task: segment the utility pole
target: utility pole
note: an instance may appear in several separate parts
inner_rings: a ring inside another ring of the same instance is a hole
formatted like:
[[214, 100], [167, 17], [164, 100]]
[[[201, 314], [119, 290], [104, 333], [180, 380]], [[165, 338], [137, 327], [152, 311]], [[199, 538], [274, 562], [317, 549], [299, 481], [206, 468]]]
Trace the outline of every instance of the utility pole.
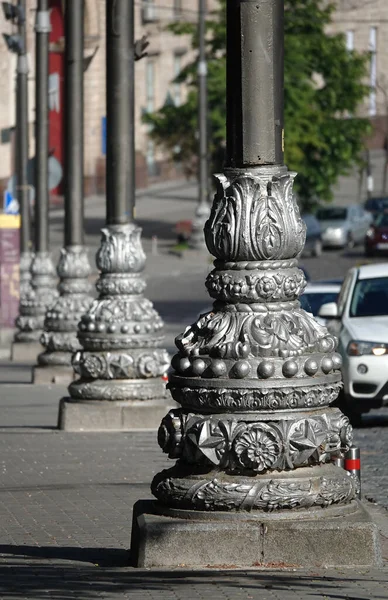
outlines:
[[48, 59], [50, 24], [50, 14], [48, 8], [48, 0], [38, 0], [35, 25], [36, 39], [36, 84], [35, 88], [36, 138], [35, 181], [36, 190], [35, 197], [35, 253], [31, 266], [31, 289], [21, 301], [21, 311], [23, 311], [23, 322], [18, 325], [22, 332], [23, 339], [31, 344], [25, 350], [27, 358], [34, 359], [42, 348], [40, 341], [44, 325], [45, 314], [48, 307], [52, 305], [57, 296], [55, 271], [49, 251], [49, 238], [48, 215], [49, 201], [48, 178]]
[[106, 225], [102, 230], [102, 240], [96, 259], [100, 275], [96, 285], [99, 295], [82, 318], [78, 328], [78, 339], [83, 349], [74, 356], [73, 365], [80, 378], [69, 385], [70, 399], [62, 399], [60, 406], [59, 425], [62, 430], [115, 430], [154, 426], [170, 403], [166, 401], [165, 383], [163, 377], [168, 367], [169, 359], [166, 350], [160, 347], [163, 341], [163, 322], [150, 301], [142, 296], [146, 286], [143, 275], [145, 256], [140, 240], [141, 230], [134, 222], [135, 192], [134, 70], [136, 58], [141, 58], [146, 41], [134, 42], [134, 2], [126, 0], [106, 0], [107, 144], [106, 199]]
[[199, 191], [198, 203], [196, 209], [192, 233], [190, 238], [189, 245], [194, 249], [202, 249], [206, 248], [203, 229], [210, 212], [209, 200], [208, 161], [208, 143], [207, 139], [208, 133], [207, 77], [206, 46], [206, 0], [198, 0], [198, 29], [199, 47], [197, 73], [198, 79], [198, 104], [199, 158], [198, 165], [199, 171], [198, 175]]
[[77, 326], [82, 316], [88, 309], [92, 301], [91, 292], [92, 287], [88, 279], [91, 271], [87, 253], [84, 244], [83, 155], [84, 145], [83, 120], [84, 105], [83, 100], [84, 63], [83, 54], [84, 28], [84, 0], [67, 0], [65, 11], [65, 77], [64, 82], [65, 100], [64, 117], [66, 125], [65, 148], [65, 214], [64, 243], [57, 268], [60, 296], [47, 310], [44, 325], [45, 330], [41, 339], [46, 351], [38, 356], [38, 366], [34, 370], [34, 383], [70, 383], [74, 378], [74, 372], [71, 363], [72, 355], [81, 348], [77, 338]]
[[[7, 2], [2, 3], [3, 10], [5, 18], [17, 24], [18, 30], [17, 35], [3, 34], [9, 50], [17, 53], [16, 84], [16, 128], [15, 161], [16, 197], [18, 201], [21, 218], [20, 235], [20, 299], [23, 299], [30, 288], [31, 277], [30, 270], [32, 258], [31, 247], [31, 235], [29, 189], [27, 175], [29, 141], [28, 128], [28, 71], [26, 29], [26, 0], [19, 0], [16, 6]], [[12, 349], [12, 356], [16, 358], [19, 343], [29, 342], [28, 333], [25, 337], [24, 327], [28, 318], [24, 315], [22, 303], [19, 307], [19, 314], [16, 320], [17, 331], [14, 338], [15, 342]]]
[[[131, 555], [139, 567], [198, 566], [228, 564], [243, 566], [295, 563], [301, 566], [332, 564], [351, 565], [354, 558], [371, 565], [378, 559], [372, 524], [366, 526], [357, 500], [358, 482], [331, 461], [344, 456], [352, 444], [352, 427], [338, 408], [330, 406], [341, 390], [341, 357], [336, 351], [337, 340], [307, 312], [303, 311], [298, 300], [306, 282], [297, 260], [304, 246], [306, 233], [292, 189], [294, 176], [283, 163], [284, 139], [283, 114], [284, 0], [227, 0], [227, 157], [223, 174], [217, 175], [217, 191], [204, 234], [208, 248], [216, 260], [205, 284], [214, 302], [213, 310], [201, 316], [176, 339], [177, 353], [173, 358], [169, 386], [173, 399], [182, 406], [167, 413], [158, 432], [159, 445], [177, 463], [154, 477], [151, 488], [157, 502], [142, 501], [134, 506]], [[333, 513], [338, 519], [333, 527]]]

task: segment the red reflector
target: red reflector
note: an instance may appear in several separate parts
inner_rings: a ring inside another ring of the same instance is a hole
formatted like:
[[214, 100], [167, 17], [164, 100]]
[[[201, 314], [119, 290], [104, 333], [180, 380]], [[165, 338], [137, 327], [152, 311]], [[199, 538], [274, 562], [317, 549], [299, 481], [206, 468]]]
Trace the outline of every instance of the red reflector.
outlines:
[[360, 461], [360, 459], [345, 459], [345, 470], [360, 470], [361, 466]]

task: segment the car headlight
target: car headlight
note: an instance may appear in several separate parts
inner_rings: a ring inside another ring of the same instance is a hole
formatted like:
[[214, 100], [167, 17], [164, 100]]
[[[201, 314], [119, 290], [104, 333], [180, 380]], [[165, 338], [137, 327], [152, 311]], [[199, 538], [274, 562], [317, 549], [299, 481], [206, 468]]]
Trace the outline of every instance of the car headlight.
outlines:
[[388, 354], [388, 344], [379, 343], [353, 340], [349, 342], [347, 349], [347, 354], [350, 356], [356, 356], [369, 355], [380, 356]]
[[374, 228], [369, 228], [366, 233], [366, 236], [371, 239], [374, 238], [375, 234], [375, 232]]

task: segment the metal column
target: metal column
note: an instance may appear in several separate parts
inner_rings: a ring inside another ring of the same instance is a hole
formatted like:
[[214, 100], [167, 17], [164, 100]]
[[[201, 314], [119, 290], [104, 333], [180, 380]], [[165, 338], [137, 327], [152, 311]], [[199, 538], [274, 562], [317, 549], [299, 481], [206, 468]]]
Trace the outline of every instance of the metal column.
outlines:
[[73, 380], [73, 370], [71, 364], [72, 355], [81, 348], [77, 338], [77, 326], [81, 317], [89, 308], [91, 301], [91, 285], [88, 278], [91, 273], [87, 252], [84, 246], [83, 213], [83, 150], [84, 146], [83, 117], [84, 106], [83, 99], [83, 75], [84, 67], [83, 52], [84, 30], [84, 0], [68, 0], [65, 9], [65, 76], [64, 87], [65, 101], [64, 116], [66, 124], [64, 181], [65, 185], [65, 214], [64, 247], [61, 251], [57, 272], [60, 279], [59, 288], [60, 298], [47, 310], [44, 327], [45, 331], [41, 339], [46, 350], [38, 358], [38, 364], [44, 369], [36, 368], [34, 374], [34, 382], [59, 381]]
[[[168, 355], [161, 345], [163, 341], [162, 320], [148, 299], [144, 298], [143, 293], [146, 286], [143, 276], [145, 258], [140, 239], [141, 230], [133, 221], [135, 198], [134, 141], [134, 4], [126, 0], [106, 0], [107, 121], [106, 227], [102, 231], [102, 240], [97, 255], [97, 266], [101, 273], [97, 284], [98, 296], [80, 322], [78, 336], [83, 349], [75, 355], [73, 362], [80, 379], [72, 383], [69, 388], [72, 400], [63, 411], [60, 421], [62, 427], [66, 429], [66, 417], [73, 408], [75, 399], [109, 401], [112, 412], [101, 404], [101, 409], [112, 415], [117, 408], [114, 401], [128, 401], [129, 413], [132, 400], [151, 400], [162, 399], [165, 395], [165, 385], [163, 376], [168, 366]], [[142, 410], [147, 410], [147, 402], [142, 402]], [[94, 402], [89, 409], [96, 410]]]

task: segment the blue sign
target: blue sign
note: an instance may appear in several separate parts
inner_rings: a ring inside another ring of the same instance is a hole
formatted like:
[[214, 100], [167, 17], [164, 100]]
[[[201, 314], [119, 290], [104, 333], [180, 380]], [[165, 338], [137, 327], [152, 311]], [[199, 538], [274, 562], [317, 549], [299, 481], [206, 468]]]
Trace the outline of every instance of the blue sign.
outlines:
[[3, 205], [5, 214], [19, 214], [19, 203], [17, 199], [13, 197], [11, 191], [5, 189], [4, 194], [4, 201]]
[[106, 138], [107, 134], [106, 125], [106, 116], [104, 116], [101, 121], [102, 137], [102, 155], [105, 156], [106, 156]]

